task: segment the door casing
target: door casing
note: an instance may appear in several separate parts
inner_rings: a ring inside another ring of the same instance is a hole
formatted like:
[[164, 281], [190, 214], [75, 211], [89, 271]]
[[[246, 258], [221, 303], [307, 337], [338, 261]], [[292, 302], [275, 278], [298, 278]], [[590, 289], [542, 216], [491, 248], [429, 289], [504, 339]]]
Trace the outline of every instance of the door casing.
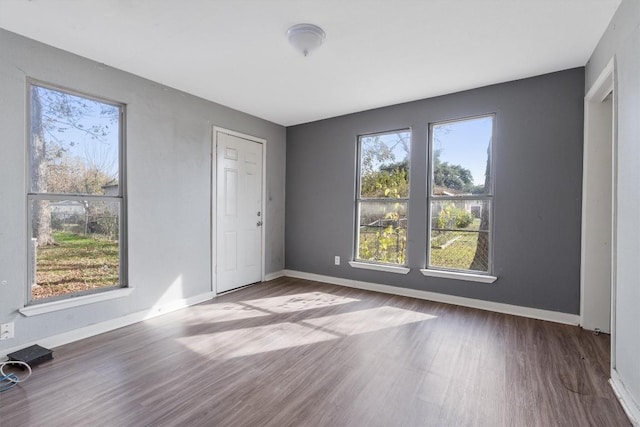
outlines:
[[[613, 59], [603, 71], [585, 97], [585, 128], [583, 164], [582, 224], [581, 241], [581, 277], [580, 322], [582, 327], [589, 330], [598, 329], [612, 334], [612, 345], [615, 338], [615, 302], [616, 224], [616, 206], [617, 202], [616, 167], [617, 154], [616, 145], [615, 106], [616, 102], [614, 64]], [[602, 306], [603, 302], [609, 306]]]

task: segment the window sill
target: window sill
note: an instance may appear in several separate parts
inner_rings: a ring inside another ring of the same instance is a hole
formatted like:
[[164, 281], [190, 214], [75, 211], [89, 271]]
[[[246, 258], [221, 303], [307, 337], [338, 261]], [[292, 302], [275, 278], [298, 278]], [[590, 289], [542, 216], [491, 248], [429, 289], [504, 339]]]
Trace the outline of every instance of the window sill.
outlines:
[[31, 305], [18, 309], [18, 312], [24, 316], [29, 317], [67, 309], [94, 303], [123, 297], [130, 295], [134, 288], [120, 288], [109, 291], [69, 298], [62, 300], [54, 301]]
[[425, 269], [420, 269], [420, 272], [425, 276], [444, 278], [461, 280], [478, 282], [485, 283], [492, 283], [498, 280], [496, 276], [468, 273], [448, 271], [441, 270]]
[[405, 267], [371, 263], [354, 261], [349, 261], [349, 265], [354, 268], [373, 270], [393, 273], [398, 274], [406, 274], [410, 272], [410, 268]]

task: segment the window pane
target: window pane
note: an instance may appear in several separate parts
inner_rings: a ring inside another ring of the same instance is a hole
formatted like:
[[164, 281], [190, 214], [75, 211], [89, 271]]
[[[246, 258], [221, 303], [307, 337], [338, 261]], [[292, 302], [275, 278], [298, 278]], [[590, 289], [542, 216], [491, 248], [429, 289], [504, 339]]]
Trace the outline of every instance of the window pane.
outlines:
[[399, 131], [386, 134], [360, 137], [360, 194], [362, 198], [407, 198], [409, 194], [409, 169], [410, 131]]
[[407, 202], [363, 201], [360, 204], [359, 229], [359, 245], [357, 258], [361, 260], [404, 265], [406, 261], [407, 219]]
[[30, 132], [30, 173], [32, 193], [63, 193], [119, 196], [119, 107], [55, 90], [33, 85], [30, 92], [31, 109]]
[[493, 134], [493, 115], [466, 120], [439, 124], [432, 126], [432, 196], [467, 196], [473, 194], [483, 195], [490, 194], [491, 189], [490, 176], [490, 150]]
[[33, 300], [61, 296], [100, 288], [119, 286], [119, 235], [120, 199], [105, 201], [57, 200], [30, 200], [30, 211], [32, 226], [32, 237], [29, 247], [29, 263], [31, 269], [32, 295]]
[[446, 201], [431, 201], [431, 217], [430, 252], [429, 267], [436, 267], [461, 270], [471, 270], [485, 272], [489, 272], [489, 256], [490, 200], [446, 200]]

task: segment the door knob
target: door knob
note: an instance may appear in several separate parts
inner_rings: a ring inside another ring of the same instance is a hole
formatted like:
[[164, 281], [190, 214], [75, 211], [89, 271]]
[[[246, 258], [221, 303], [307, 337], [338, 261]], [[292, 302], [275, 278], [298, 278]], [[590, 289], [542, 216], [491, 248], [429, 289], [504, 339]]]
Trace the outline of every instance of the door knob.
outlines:
[[262, 226], [263, 222], [262, 221], [258, 221], [257, 224], [257, 226]]

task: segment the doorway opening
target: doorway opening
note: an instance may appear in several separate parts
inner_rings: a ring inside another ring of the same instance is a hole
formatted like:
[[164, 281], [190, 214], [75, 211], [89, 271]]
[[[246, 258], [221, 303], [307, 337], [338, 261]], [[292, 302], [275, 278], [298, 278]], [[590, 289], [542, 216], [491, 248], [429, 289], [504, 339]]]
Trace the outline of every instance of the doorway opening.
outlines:
[[583, 165], [582, 224], [581, 271], [581, 326], [585, 329], [612, 334], [612, 350], [613, 348], [613, 322], [615, 299], [615, 220], [616, 190], [615, 173], [616, 169], [615, 118], [614, 66], [612, 60], [585, 96], [585, 131]]

